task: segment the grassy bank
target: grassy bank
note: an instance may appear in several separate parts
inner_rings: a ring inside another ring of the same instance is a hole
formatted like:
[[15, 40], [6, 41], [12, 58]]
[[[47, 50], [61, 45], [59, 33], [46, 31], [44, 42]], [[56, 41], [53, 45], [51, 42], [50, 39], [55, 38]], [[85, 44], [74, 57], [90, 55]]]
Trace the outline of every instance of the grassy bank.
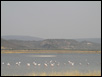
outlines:
[[75, 50], [77, 51], [67, 50], [1, 50], [1, 53], [101, 53], [101, 51], [79, 51]]
[[101, 71], [92, 71], [94, 72], [89, 71], [88, 73], [82, 73], [78, 71], [69, 71], [71, 72], [68, 71], [63, 73], [59, 72], [53, 72], [48, 74], [44, 72], [44, 73], [37, 74], [35, 73], [28, 74], [28, 76], [101, 76]]
[[[75, 71], [71, 71], [61, 72], [54, 72], [48, 73], [44, 72], [40, 73], [31, 73], [23, 75], [8, 75], [11, 76], [101, 76], [101, 71], [89, 71], [86, 73], [82, 73], [76, 70]], [[2, 75], [5, 76], [9, 76], [7, 75]]]

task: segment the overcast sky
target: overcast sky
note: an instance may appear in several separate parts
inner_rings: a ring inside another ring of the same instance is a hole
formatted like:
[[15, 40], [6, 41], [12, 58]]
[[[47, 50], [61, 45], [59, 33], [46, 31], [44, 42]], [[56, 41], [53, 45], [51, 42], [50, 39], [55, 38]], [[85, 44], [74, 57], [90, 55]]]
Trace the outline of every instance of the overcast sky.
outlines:
[[101, 38], [101, 1], [81, 1], [83, 2], [77, 1], [78, 2], [74, 1], [2, 1], [1, 4], [1, 35], [21, 35], [30, 36], [39, 37], [47, 39], [49, 38], [54, 39], [56, 38], [63, 39], [61, 38], [66, 39], [83, 38]]

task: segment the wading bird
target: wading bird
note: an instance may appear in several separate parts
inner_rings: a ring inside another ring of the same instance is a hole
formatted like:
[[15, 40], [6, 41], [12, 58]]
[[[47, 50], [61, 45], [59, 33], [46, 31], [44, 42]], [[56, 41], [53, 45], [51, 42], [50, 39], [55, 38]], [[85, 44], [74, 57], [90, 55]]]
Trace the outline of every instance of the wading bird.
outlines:
[[30, 66], [30, 63], [27, 63], [27, 66]]
[[41, 66], [41, 64], [38, 64], [38, 66]]
[[81, 65], [82, 65], [82, 63], [78, 63]]
[[1, 63], [4, 64], [4, 62]]
[[10, 66], [10, 63], [7, 63], [7, 66]]
[[46, 63], [43, 64], [47, 67], [49, 65]]

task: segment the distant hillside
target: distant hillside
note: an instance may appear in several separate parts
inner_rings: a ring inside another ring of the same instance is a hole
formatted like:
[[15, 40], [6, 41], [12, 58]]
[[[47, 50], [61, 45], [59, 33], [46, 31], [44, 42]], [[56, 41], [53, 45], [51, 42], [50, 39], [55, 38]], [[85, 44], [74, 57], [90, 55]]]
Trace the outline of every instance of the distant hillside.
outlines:
[[28, 48], [22, 45], [18, 45], [8, 41], [1, 38], [1, 49], [23, 49]]
[[40, 41], [28, 41], [14, 40], [3, 40], [2, 38], [1, 42], [1, 46], [6, 48], [7, 46], [7, 48], [18, 49], [60, 49], [75, 50], [101, 50], [101, 44], [95, 43], [89, 41], [85, 41], [79, 42], [75, 40], [69, 39], [48, 39]]
[[101, 50], [101, 45], [97, 43], [94, 43], [89, 41], [85, 41], [79, 42], [75, 40], [69, 39], [45, 39], [47, 40], [43, 40], [40, 44], [41, 47], [47, 49], [62, 49], [75, 50]]
[[18, 35], [20, 36], [16, 35], [11, 35], [7, 36], [2, 36], [0, 37], [6, 40], [16, 40], [29, 41], [40, 41], [45, 39], [42, 38], [35, 37], [27, 36], [22, 36]]
[[101, 44], [101, 38], [85, 38], [81, 39], [75, 39], [75, 40], [80, 42], [84, 41], [88, 41]]

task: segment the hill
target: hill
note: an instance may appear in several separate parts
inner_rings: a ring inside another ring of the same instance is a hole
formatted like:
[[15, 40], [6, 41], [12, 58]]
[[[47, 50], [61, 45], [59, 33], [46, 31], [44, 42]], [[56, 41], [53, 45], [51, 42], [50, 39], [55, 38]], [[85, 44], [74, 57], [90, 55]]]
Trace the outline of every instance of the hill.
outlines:
[[101, 44], [101, 38], [84, 38], [80, 39], [75, 39], [75, 40], [80, 42], [84, 41], [88, 41]]
[[14, 35], [10, 35], [6, 36], [2, 36], [0, 37], [6, 40], [16, 40], [29, 41], [40, 41], [45, 39], [41, 38], [29, 36], [26, 36]]
[[1, 49], [23, 49], [28, 48], [22, 45], [18, 45], [8, 41], [9, 40], [5, 40], [1, 38]]
[[1, 46], [6, 48], [19, 49], [48, 49], [46, 50], [53, 49], [60, 49], [75, 50], [101, 50], [101, 44], [95, 43], [89, 41], [85, 41], [79, 42], [75, 40], [71, 39], [47, 39], [40, 41], [28, 41], [14, 40], [7, 40], [1, 39]]

